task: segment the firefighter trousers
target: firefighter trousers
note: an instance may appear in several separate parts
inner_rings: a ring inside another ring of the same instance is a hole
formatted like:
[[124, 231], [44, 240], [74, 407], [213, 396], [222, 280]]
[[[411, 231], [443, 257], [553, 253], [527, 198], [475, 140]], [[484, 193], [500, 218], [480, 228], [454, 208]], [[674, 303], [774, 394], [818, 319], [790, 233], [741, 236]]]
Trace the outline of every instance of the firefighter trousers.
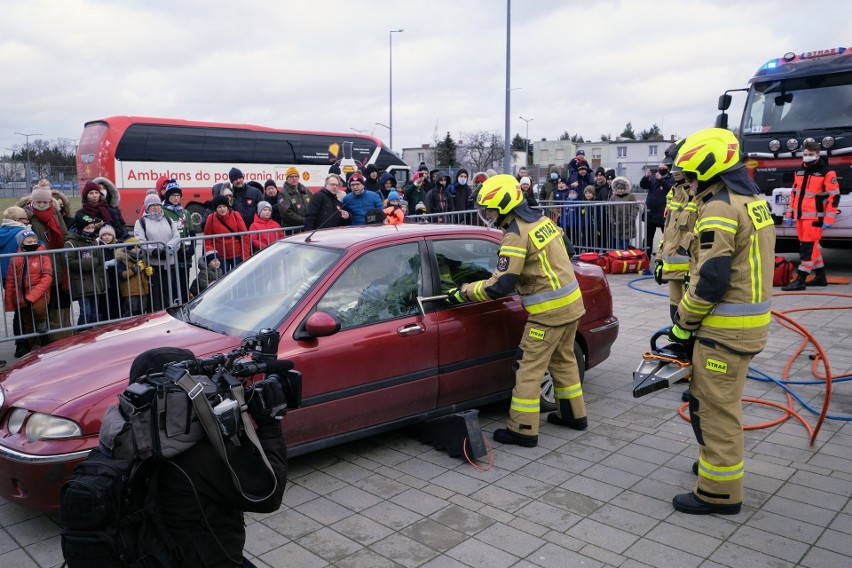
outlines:
[[819, 269], [824, 267], [824, 263], [819, 244], [823, 231], [822, 227], [815, 227], [811, 225], [809, 221], [797, 221], [796, 229], [800, 244], [799, 248], [800, 262], [798, 270], [803, 272], [810, 273], [815, 269]]
[[[578, 419], [587, 416], [580, 381], [578, 365], [574, 353], [574, 342], [579, 319], [568, 324], [557, 326], [548, 326], [528, 321], [523, 333], [515, 366], [515, 384], [512, 394], [508, 426], [511, 431], [528, 436], [538, 435], [539, 430], [541, 385], [544, 374], [549, 369], [553, 381], [560, 417], [566, 419]], [[571, 416], [566, 416], [570, 410]]]
[[743, 499], [744, 439], [742, 424], [742, 404], [741, 399], [749, 364], [753, 356], [733, 353], [720, 346], [711, 346], [697, 339], [693, 353], [689, 411], [693, 430], [699, 445], [699, 471], [694, 493], [703, 501], [718, 504], [732, 504], [741, 503]]

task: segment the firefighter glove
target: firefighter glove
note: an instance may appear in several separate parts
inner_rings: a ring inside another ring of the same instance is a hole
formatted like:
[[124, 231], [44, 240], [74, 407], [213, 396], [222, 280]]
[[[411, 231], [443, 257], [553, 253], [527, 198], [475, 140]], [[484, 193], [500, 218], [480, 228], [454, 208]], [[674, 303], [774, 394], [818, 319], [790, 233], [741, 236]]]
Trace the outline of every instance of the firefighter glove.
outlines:
[[140, 270], [144, 270], [146, 267], [147, 266], [144, 260], [139, 260], [138, 262], [138, 266]]
[[659, 261], [655, 262], [654, 274], [654, 278], [658, 285], [662, 285], [666, 282], [663, 278], [663, 263]]
[[144, 270], [145, 274], [150, 277], [153, 273], [153, 268], [149, 266], [148, 266], [144, 268]]
[[674, 342], [688, 347], [692, 342], [692, 331], [686, 330], [676, 324], [667, 329], [668, 338]]
[[463, 297], [459, 288], [455, 287], [450, 289], [447, 293], [447, 297], [446, 302], [451, 305], [456, 305], [464, 303], [466, 301]]
[[786, 217], [784, 221], [786, 226], [788, 227], [792, 227], [793, 225], [793, 221], [792, 217]]

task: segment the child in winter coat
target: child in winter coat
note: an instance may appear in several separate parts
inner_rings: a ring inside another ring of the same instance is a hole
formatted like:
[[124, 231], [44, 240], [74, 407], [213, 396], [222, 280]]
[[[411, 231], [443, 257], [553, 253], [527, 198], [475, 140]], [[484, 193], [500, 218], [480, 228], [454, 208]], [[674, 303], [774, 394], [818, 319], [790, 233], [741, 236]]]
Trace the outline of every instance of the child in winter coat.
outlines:
[[[19, 311], [23, 334], [48, 332], [47, 304], [50, 297], [50, 290], [53, 279], [53, 269], [50, 255], [12, 256], [6, 275], [5, 290], [5, 310], [12, 312]], [[19, 246], [18, 253], [47, 250], [32, 230], [23, 230], [16, 235]], [[40, 347], [40, 338], [30, 338], [29, 349]]]
[[280, 224], [272, 219], [273, 208], [271, 204], [266, 201], [260, 201], [257, 206], [257, 212], [249, 230], [256, 233], [251, 234], [252, 254], [257, 252], [283, 237]]
[[393, 189], [388, 196], [388, 207], [383, 210], [386, 216], [386, 224], [398, 225], [404, 223], [405, 213], [401, 205], [402, 197]]
[[[251, 255], [251, 242], [242, 215], [231, 208], [231, 204], [227, 197], [221, 194], [211, 200], [214, 212], [208, 219], [205, 225], [204, 234], [215, 238], [205, 240], [205, 252], [216, 251], [221, 259], [223, 272], [227, 273]], [[243, 233], [239, 236], [227, 236], [235, 233]]]
[[127, 317], [146, 313], [149, 309], [149, 279], [153, 272], [153, 268], [149, 266], [140, 258], [141, 252], [138, 239], [134, 237], [126, 240], [129, 248], [116, 250], [115, 257], [119, 283], [119, 290], [122, 300], [122, 316]]
[[220, 260], [217, 251], [210, 251], [203, 257], [198, 259], [198, 274], [196, 278], [190, 286], [189, 292], [191, 297], [195, 297], [211, 285], [215, 281], [224, 276], [220, 267]]
[[[118, 249], [105, 246], [103, 248], [105, 283], [105, 292], [98, 301], [100, 312], [99, 321], [106, 321], [121, 318], [120, 303], [120, 298], [116, 268], [115, 252]], [[105, 224], [100, 228], [97, 243], [101, 245], [112, 245], [116, 244], [116, 232], [112, 226]]]

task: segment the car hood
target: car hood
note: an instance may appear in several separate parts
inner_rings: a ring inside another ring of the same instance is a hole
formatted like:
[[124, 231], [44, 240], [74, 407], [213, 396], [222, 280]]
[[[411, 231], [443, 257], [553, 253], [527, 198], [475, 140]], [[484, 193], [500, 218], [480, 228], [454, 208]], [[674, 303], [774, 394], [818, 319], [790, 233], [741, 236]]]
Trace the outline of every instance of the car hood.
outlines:
[[115, 397], [126, 385], [130, 366], [135, 357], [145, 350], [165, 346], [188, 348], [198, 356], [225, 351], [240, 342], [239, 338], [227, 336], [194, 326], [173, 317], [165, 311], [148, 316], [143, 316], [84, 332], [34, 351], [0, 373], [0, 383], [5, 395], [4, 409], [14, 406], [61, 416], [77, 416], [100, 412], [98, 419], [102, 416], [103, 409], [116, 401]]

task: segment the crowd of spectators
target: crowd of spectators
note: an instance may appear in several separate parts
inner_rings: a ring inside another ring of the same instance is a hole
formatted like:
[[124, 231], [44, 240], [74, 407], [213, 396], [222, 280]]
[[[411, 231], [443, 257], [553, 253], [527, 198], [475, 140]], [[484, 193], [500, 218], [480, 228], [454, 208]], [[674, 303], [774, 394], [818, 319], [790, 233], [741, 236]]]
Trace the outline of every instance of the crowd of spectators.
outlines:
[[[472, 173], [462, 167], [452, 174], [421, 164], [403, 187], [394, 175], [370, 165], [344, 178], [330, 173], [316, 194], [302, 184], [299, 169], [289, 166], [280, 189], [272, 178], [261, 184], [249, 181], [236, 166], [228, 171], [228, 181], [214, 185], [204, 215], [194, 219], [182, 205], [183, 191], [177, 180], [161, 177], [144, 199], [142, 212], [129, 229], [119, 207], [120, 195], [111, 179], [97, 178], [82, 186], [80, 207], [72, 217], [70, 202], [60, 191], [52, 191], [48, 180], [40, 180], [30, 194], [4, 211], [0, 233], [0, 275], [5, 286], [5, 310], [13, 312], [14, 335], [39, 335], [16, 341], [16, 355], [72, 334], [71, 305], [78, 303], [77, 327], [154, 311], [191, 299], [253, 254], [291, 232], [373, 223], [479, 223], [473, 207], [482, 182], [497, 173], [493, 169]], [[651, 243], [657, 227], [662, 227], [666, 193], [671, 185], [671, 175], [662, 167], [653, 176], [649, 170], [638, 185], [649, 192], [644, 205], [637, 201], [630, 181], [601, 166], [592, 171], [581, 149], [563, 169], [554, 165], [536, 193], [526, 167], [518, 169], [517, 180], [530, 206], [542, 208], [565, 230], [578, 249], [626, 248], [637, 244], [637, 216], [646, 215], [647, 236], [644, 242]], [[618, 206], [599, 207], [594, 202], [619, 202]]]

